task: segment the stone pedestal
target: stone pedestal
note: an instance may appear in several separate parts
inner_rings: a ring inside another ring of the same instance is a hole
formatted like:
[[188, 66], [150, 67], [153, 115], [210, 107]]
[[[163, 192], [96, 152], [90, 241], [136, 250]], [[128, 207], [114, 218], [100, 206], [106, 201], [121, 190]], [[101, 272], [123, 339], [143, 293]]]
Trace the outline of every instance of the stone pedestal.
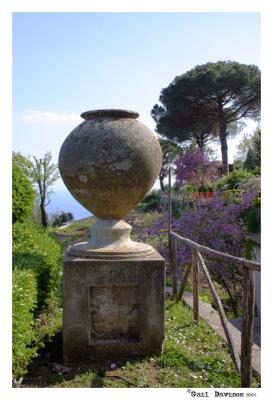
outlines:
[[67, 137], [61, 147], [59, 157], [59, 170], [65, 184], [75, 199], [99, 219], [91, 228], [90, 239], [86, 242], [75, 244], [68, 249], [64, 261], [64, 362], [87, 361], [92, 359], [156, 354], [160, 354], [164, 335], [164, 259], [148, 244], [136, 242], [130, 239], [131, 227], [122, 219], [137, 206], [153, 186], [161, 169], [162, 161], [162, 150], [155, 134], [137, 120], [139, 114], [132, 111], [116, 109], [86, 111], [80, 115], [86, 120], [76, 127]]
[[165, 260], [155, 251], [152, 255], [140, 258], [119, 260], [80, 258], [67, 254], [64, 259], [63, 283], [64, 312], [63, 349], [65, 362], [77, 362], [103, 358], [108, 359], [119, 357], [160, 354], [164, 337], [164, 294]]

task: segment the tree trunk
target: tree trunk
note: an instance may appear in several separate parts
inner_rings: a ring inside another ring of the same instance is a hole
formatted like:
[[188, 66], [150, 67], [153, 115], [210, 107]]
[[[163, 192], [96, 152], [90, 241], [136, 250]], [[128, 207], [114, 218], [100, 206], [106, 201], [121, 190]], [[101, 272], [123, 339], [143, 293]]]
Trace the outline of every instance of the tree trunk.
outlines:
[[45, 206], [44, 203], [42, 203], [40, 204], [41, 214], [41, 220], [43, 228], [47, 228], [48, 226], [47, 214], [45, 210]]
[[200, 137], [197, 133], [194, 135], [194, 139], [198, 147], [202, 152], [204, 148], [204, 140], [202, 134], [200, 134]]
[[218, 118], [219, 124], [219, 135], [221, 146], [221, 150], [223, 169], [223, 174], [228, 176], [229, 172], [228, 155], [227, 134], [227, 128], [225, 119], [223, 113], [222, 107], [220, 104], [219, 109], [219, 114]]
[[162, 192], [165, 192], [164, 181], [164, 176], [160, 175], [159, 174], [159, 179], [160, 187]]

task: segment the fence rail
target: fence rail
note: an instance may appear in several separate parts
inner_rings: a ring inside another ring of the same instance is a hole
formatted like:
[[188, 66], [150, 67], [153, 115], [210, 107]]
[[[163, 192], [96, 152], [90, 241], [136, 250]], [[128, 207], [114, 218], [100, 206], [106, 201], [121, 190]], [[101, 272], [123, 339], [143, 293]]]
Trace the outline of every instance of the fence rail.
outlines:
[[218, 251], [205, 246], [199, 244], [187, 238], [183, 237], [172, 231], [170, 231], [170, 236], [171, 236], [178, 240], [183, 242], [190, 247], [191, 247], [210, 256], [226, 261], [231, 261], [242, 264], [244, 267], [258, 271], [262, 270], [261, 269], [261, 264], [255, 261], [249, 260], [242, 258], [233, 256], [229, 254]]

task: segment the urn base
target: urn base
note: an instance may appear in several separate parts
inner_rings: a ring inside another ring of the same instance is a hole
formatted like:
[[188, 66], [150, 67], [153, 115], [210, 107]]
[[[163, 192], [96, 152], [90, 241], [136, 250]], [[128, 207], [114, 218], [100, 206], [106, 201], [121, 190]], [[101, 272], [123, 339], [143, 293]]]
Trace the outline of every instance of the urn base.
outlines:
[[129, 224], [122, 220], [99, 220], [90, 228], [91, 237], [89, 241], [75, 244], [68, 248], [68, 254], [71, 256], [83, 258], [95, 258], [120, 260], [118, 259], [136, 258], [149, 256], [155, 253], [154, 248], [148, 244], [132, 241], [130, 235], [132, 228]]

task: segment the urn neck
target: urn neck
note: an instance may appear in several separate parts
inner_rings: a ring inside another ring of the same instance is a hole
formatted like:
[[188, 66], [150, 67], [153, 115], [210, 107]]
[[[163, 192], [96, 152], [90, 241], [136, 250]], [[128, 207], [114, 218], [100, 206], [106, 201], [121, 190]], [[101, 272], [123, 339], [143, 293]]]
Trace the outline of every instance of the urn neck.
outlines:
[[83, 112], [81, 115], [82, 118], [86, 120], [91, 120], [99, 118], [109, 118], [113, 119], [126, 118], [130, 118], [135, 119], [139, 117], [139, 113], [130, 110], [114, 109], [102, 109], [100, 110], [94, 110]]

